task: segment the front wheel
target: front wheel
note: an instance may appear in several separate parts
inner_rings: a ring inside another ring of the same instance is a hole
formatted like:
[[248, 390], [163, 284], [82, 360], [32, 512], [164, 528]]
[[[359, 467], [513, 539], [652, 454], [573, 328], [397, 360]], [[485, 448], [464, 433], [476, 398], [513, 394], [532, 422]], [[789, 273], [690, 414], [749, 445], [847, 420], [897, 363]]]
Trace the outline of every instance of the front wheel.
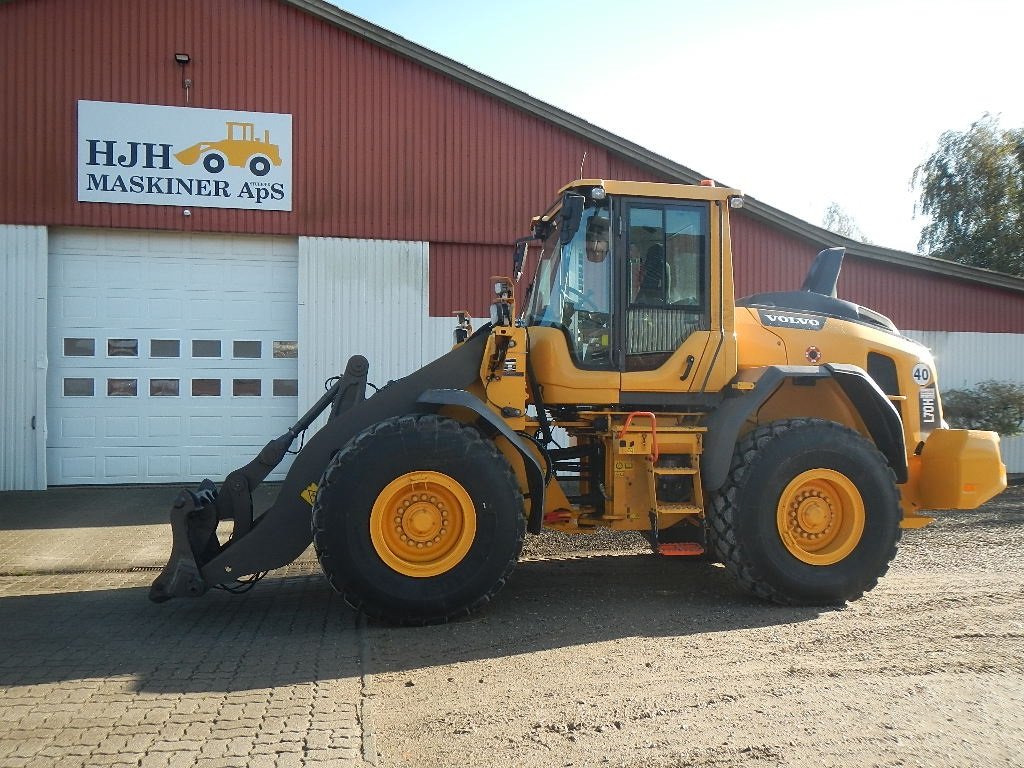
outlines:
[[224, 170], [226, 163], [224, 156], [216, 152], [211, 152], [206, 154], [203, 160], [203, 166], [210, 174], [217, 174]]
[[395, 417], [378, 423], [352, 440], [330, 463], [321, 481], [313, 510], [314, 547], [325, 575], [351, 606], [373, 617], [400, 624], [438, 623], [465, 615], [489, 601], [504, 584], [518, 560], [525, 534], [523, 499], [511, 467], [492, 442], [484, 439], [476, 430], [450, 419], [430, 414]]
[[714, 495], [708, 514], [710, 535], [727, 568], [746, 591], [781, 604], [828, 605], [854, 600], [875, 586], [893, 558], [900, 535], [899, 497], [893, 473], [875, 446], [856, 432], [833, 422], [810, 419], [774, 422], [756, 429], [738, 443], [727, 483]]

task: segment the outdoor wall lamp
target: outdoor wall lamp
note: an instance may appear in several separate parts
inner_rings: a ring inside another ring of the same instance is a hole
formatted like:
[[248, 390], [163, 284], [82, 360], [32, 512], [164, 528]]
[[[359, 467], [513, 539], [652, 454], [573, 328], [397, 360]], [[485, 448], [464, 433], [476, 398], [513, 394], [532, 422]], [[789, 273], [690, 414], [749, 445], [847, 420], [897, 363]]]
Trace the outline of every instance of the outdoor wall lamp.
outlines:
[[[179, 52], [174, 53], [174, 59], [177, 64], [182, 67], [184, 73], [184, 67], [190, 63], [191, 59], [189, 53]], [[183, 85], [185, 92], [186, 99], [185, 100], [187, 105], [189, 102], [190, 92], [193, 82], [191, 78], [184, 77], [183, 81]]]

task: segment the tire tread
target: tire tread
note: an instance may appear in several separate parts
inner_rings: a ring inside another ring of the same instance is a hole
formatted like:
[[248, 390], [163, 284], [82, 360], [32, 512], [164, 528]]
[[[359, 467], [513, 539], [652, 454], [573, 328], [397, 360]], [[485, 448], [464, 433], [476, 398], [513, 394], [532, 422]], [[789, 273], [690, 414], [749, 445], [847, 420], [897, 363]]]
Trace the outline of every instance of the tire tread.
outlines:
[[[785, 593], [770, 583], [759, 570], [750, 563], [750, 559], [739, 544], [736, 530], [743, 512], [737, 502], [737, 496], [745, 478], [761, 457], [763, 450], [769, 443], [788, 431], [808, 427], [816, 427], [835, 431], [837, 441], [851, 436], [857, 440], [865, 440], [860, 434], [840, 424], [822, 419], [799, 418], [772, 422], [757, 427], [740, 440], [735, 449], [727, 482], [712, 498], [708, 514], [708, 530], [712, 546], [728, 570], [744, 590], [762, 599], [784, 605], [820, 604], [820, 601], [805, 600]], [[884, 576], [895, 554], [903, 530], [897, 528], [895, 536], [884, 558], [885, 566], [876, 574], [872, 574], [859, 590], [834, 603], [856, 600], [876, 586], [879, 579]], [[895, 475], [882, 454], [871, 446], [873, 459], [896, 487]]]
[[[476, 430], [452, 419], [432, 414], [415, 414], [389, 418], [371, 426], [355, 437], [335, 455], [325, 471], [319, 485], [321, 490], [333, 484], [342, 473], [349, 471], [349, 464], [359, 467], [360, 456], [370, 444], [383, 437], [396, 437], [404, 443], [413, 437], [426, 435], [445, 447], [446, 453], [457, 461], [476, 453], [498, 462], [513, 493], [513, 503], [521, 510], [523, 498], [511, 467], [492, 441], [486, 439]], [[518, 516], [516, 556], [511, 558], [498, 578], [487, 591], [472, 602], [446, 612], [428, 615], [412, 615], [369, 602], [350, 585], [329, 546], [327, 530], [330, 514], [320, 502], [321, 497], [318, 491], [312, 514], [313, 544], [322, 570], [331, 585], [351, 608], [372, 618], [399, 625], [422, 625], [443, 623], [469, 615], [489, 603], [507, 582], [516, 565], [524, 543], [526, 528], [525, 516]]]

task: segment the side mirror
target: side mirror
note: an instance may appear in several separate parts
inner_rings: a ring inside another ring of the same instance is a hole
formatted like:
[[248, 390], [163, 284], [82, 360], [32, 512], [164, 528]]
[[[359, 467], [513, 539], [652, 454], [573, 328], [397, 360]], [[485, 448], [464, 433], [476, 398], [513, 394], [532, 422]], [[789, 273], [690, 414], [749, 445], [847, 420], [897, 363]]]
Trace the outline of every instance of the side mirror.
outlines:
[[585, 204], [585, 198], [581, 195], [569, 192], [565, 194], [560, 214], [561, 223], [560, 232], [560, 241], [562, 245], [566, 245], [572, 240], [579, 228]]
[[528, 252], [528, 246], [527, 239], [521, 239], [516, 241], [514, 250], [513, 273], [513, 278], [517, 283], [522, 275], [524, 265]]

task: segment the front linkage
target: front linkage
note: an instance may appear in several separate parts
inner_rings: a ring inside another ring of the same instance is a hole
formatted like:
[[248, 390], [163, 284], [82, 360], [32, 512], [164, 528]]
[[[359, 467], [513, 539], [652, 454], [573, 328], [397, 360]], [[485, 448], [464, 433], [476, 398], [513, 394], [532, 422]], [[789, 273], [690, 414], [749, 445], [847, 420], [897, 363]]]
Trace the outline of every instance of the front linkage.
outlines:
[[[229, 474], [219, 490], [211, 480], [205, 478], [195, 491], [182, 490], [173, 503], [170, 515], [172, 531], [172, 548], [168, 563], [152, 584], [149, 595], [151, 600], [160, 603], [175, 597], [199, 597], [212, 586], [204, 576], [205, 567], [260, 526], [263, 517], [254, 518], [252, 493], [282, 461], [296, 437], [301, 434], [330, 406], [329, 422], [365, 398], [368, 363], [363, 356], [352, 356], [344, 372], [312, 408], [282, 435], [270, 441], [251, 462]], [[216, 534], [218, 521], [233, 520], [231, 539], [221, 545]]]

